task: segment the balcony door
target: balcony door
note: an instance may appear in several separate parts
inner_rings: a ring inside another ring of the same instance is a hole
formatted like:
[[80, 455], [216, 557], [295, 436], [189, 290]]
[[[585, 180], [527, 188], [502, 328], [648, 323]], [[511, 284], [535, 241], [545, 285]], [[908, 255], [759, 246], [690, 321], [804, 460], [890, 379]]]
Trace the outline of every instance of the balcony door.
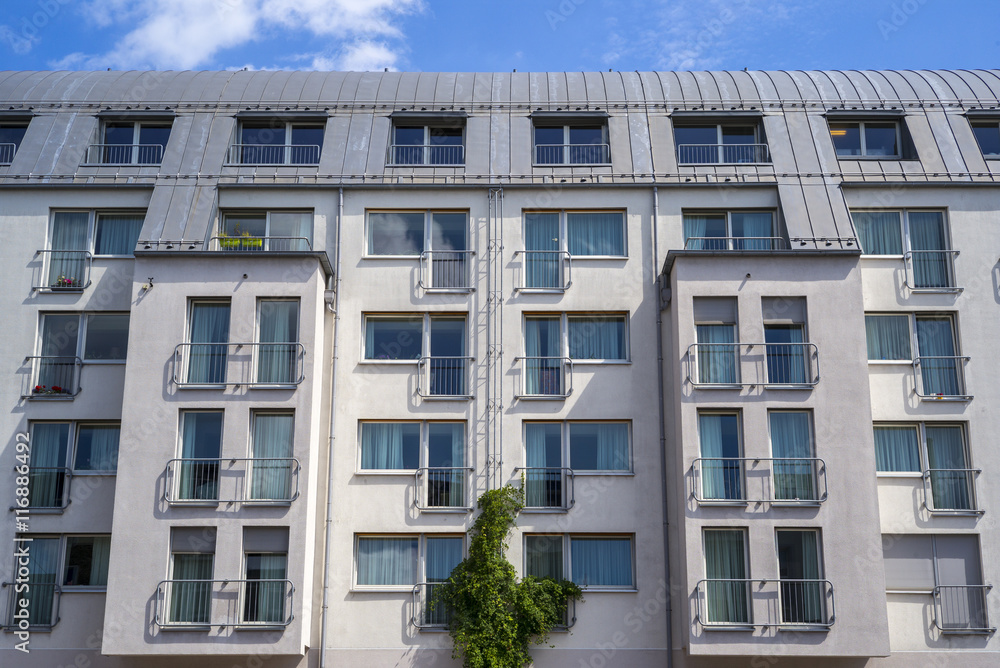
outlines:
[[777, 550], [780, 584], [781, 622], [791, 624], [824, 624], [827, 618], [824, 586], [821, 580], [821, 567], [819, 555], [819, 539], [818, 532], [809, 530], [779, 530], [777, 534]]
[[542, 508], [558, 508], [564, 505], [561, 423], [527, 423], [525, 427], [525, 454], [526, 458], [525, 485], [525, 503], [527, 507]]
[[191, 309], [187, 382], [193, 384], [224, 384], [226, 380], [230, 317], [230, 304], [226, 302], [193, 302]]
[[713, 624], [748, 624], [752, 622], [750, 607], [750, 584], [748, 578], [746, 543], [746, 533], [742, 530], [713, 530], [704, 531], [704, 545], [706, 569], [706, 592], [707, 622]]
[[50, 244], [51, 253], [49, 259], [48, 286], [67, 285], [83, 285], [83, 280], [87, 273], [87, 252], [89, 248], [88, 232], [90, 214], [85, 211], [60, 211], [53, 214]]

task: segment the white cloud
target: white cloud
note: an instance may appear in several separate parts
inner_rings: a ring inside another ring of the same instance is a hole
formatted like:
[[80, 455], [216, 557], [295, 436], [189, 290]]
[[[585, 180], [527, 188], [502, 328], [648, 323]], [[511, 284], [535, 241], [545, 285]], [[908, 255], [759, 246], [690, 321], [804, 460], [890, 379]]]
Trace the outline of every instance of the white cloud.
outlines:
[[100, 26], [135, 24], [113, 48], [102, 54], [71, 54], [56, 64], [97, 69], [115, 68], [192, 69], [212, 63], [214, 57], [222, 50], [264, 40], [276, 33], [293, 33], [301, 31], [346, 42], [331, 49], [332, 53], [340, 52], [341, 56], [335, 60], [324, 54], [311, 54], [314, 67], [318, 65], [357, 68], [392, 67], [403, 44], [390, 45], [385, 40], [401, 41], [402, 34], [394, 22], [401, 15], [422, 9], [421, 0], [139, 0], [93, 0], [82, 6], [87, 19]]

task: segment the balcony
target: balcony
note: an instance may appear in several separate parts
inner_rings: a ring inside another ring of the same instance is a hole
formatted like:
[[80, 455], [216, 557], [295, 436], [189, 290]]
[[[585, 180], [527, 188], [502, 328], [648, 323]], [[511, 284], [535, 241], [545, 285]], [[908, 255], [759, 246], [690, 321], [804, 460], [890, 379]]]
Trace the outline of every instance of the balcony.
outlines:
[[515, 394], [515, 399], [559, 400], [566, 399], [573, 391], [573, 361], [567, 357], [549, 357], [533, 356], [531, 357], [516, 357], [514, 361], [521, 371], [521, 387]]
[[990, 626], [988, 611], [988, 596], [992, 585], [953, 585], [951, 586], [936, 586], [933, 591], [934, 605], [934, 625], [944, 634], [993, 634], [997, 629]]
[[981, 473], [980, 469], [965, 469], [930, 469], [923, 472], [923, 477], [925, 496], [925, 507], [933, 514], [977, 515], [985, 512], [978, 508], [975, 485], [976, 477]]
[[[819, 371], [818, 348], [814, 343], [697, 343], [689, 345], [687, 353], [688, 373], [687, 379], [693, 387], [703, 389], [739, 389], [745, 386], [752, 387], [760, 385], [770, 389], [810, 389], [819, 382]], [[750, 367], [749, 383], [744, 381], [743, 367]]]
[[272, 165], [309, 166], [318, 165], [322, 146], [316, 145], [297, 145], [234, 144], [229, 147], [226, 162], [230, 165], [244, 165], [267, 166]]
[[182, 343], [175, 346], [173, 364], [173, 383], [179, 388], [222, 388], [228, 386], [246, 386], [250, 388], [293, 388], [303, 382], [305, 350], [303, 344], [295, 342], [279, 343]]
[[[59, 610], [62, 591], [59, 585], [52, 582], [33, 581], [30, 576], [26, 582], [3, 582], [0, 587], [7, 590], [5, 609], [0, 619], [3, 631], [50, 630], [60, 620]], [[17, 585], [27, 585], [27, 590], [17, 591]], [[21, 625], [27, 623], [27, 630]]]
[[36, 250], [36, 256], [42, 256], [44, 261], [36, 283], [31, 289], [57, 292], [81, 292], [91, 285], [92, 254], [88, 251], [82, 250]]
[[0, 143], [0, 165], [10, 165], [17, 151], [17, 144], [11, 143]]
[[964, 289], [956, 284], [954, 264], [954, 259], [960, 252], [955, 250], [915, 250], [904, 253], [905, 277], [905, 286], [913, 293], [960, 293]]
[[470, 467], [421, 467], [416, 470], [414, 503], [419, 511], [457, 512], [468, 512], [473, 509], [468, 500], [468, 477], [474, 469]]
[[449, 251], [423, 251], [420, 256], [420, 270], [419, 287], [428, 292], [470, 292], [474, 289], [471, 273], [474, 251], [464, 250], [451, 250]]
[[973, 397], [967, 394], [965, 375], [965, 365], [971, 358], [962, 356], [918, 356], [913, 362], [916, 395], [922, 399], [950, 401], [971, 401]]
[[31, 364], [31, 373], [25, 376], [25, 385], [22, 390], [21, 398], [35, 400], [72, 400], [80, 393], [80, 378], [83, 361], [78, 357], [72, 356], [27, 356], [24, 364]]
[[560, 467], [518, 467], [514, 472], [521, 472], [525, 494], [525, 511], [560, 511], [565, 512], [571, 509], [575, 504], [574, 472], [570, 468]]
[[419, 630], [435, 630], [446, 631], [450, 623], [451, 612], [439, 599], [438, 589], [444, 583], [436, 582], [424, 582], [415, 584], [412, 591], [412, 606], [411, 623]]
[[207, 250], [231, 252], [307, 252], [312, 251], [311, 241], [308, 237], [294, 236], [234, 236], [220, 235], [211, 237]]
[[771, 162], [767, 144], [679, 144], [677, 148], [677, 154], [678, 164], [766, 164]]
[[788, 244], [784, 238], [771, 236], [761, 237], [746, 236], [736, 237], [688, 237], [685, 241], [684, 250], [721, 251], [742, 251], [747, 250], [764, 251], [788, 250]]
[[417, 394], [424, 399], [459, 400], [465, 400], [472, 399], [471, 388], [472, 384], [471, 373], [473, 357], [463, 356], [431, 356], [421, 358], [418, 363], [417, 370]]
[[70, 504], [70, 497], [72, 474], [71, 469], [64, 467], [43, 467], [29, 466], [27, 475], [28, 481], [27, 508], [36, 511], [43, 511], [60, 513]]
[[393, 144], [389, 146], [388, 165], [393, 166], [461, 166], [465, 164], [465, 147], [461, 145], [409, 145]]
[[162, 160], [164, 146], [160, 144], [90, 144], [87, 150], [85, 164], [92, 165], [159, 165]]
[[236, 579], [226, 580], [170, 579], [161, 581], [156, 587], [154, 624], [159, 627], [177, 630], [207, 631], [212, 627], [238, 627], [246, 629], [274, 629], [287, 627], [293, 619], [294, 587], [289, 579]]
[[825, 462], [818, 458], [696, 458], [692, 466], [695, 500], [701, 505], [743, 505], [747, 503], [765, 503], [777, 505], [819, 505], [828, 499], [828, 488]]
[[728, 630], [749, 629], [756, 626], [816, 630], [829, 629], [835, 622], [834, 590], [831, 581], [819, 579], [703, 579], [696, 584], [697, 621], [707, 630]]
[[535, 148], [535, 165], [601, 165], [610, 163], [610, 144], [537, 144]]
[[217, 459], [207, 458], [176, 458], [168, 461], [165, 472], [163, 498], [168, 505], [216, 505], [220, 503], [250, 505], [286, 505], [298, 498], [300, 464], [296, 458], [258, 458]]
[[533, 251], [515, 251], [515, 259], [519, 254], [524, 256], [522, 268], [520, 285], [516, 286], [516, 290], [524, 292], [557, 293], [565, 292], [572, 285], [572, 257], [568, 251]]

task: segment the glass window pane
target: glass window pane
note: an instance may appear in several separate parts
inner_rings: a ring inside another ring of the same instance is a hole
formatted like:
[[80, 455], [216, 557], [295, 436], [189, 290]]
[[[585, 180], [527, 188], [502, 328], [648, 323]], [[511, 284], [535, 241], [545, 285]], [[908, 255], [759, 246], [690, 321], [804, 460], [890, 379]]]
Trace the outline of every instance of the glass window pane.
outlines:
[[756, 136], [755, 127], [751, 126], [722, 126], [721, 131], [723, 144], [727, 145], [756, 144]]
[[28, 498], [30, 508], [58, 508], [65, 506], [67, 487], [67, 473], [64, 469], [67, 459], [67, 449], [69, 437], [69, 423], [34, 423], [31, 429], [31, 449], [29, 461], [28, 486], [29, 493]]
[[880, 472], [917, 472], [921, 470], [920, 463], [918, 430], [915, 425], [890, 426], [886, 425], [877, 425], [873, 427], [876, 451], [876, 470]]
[[567, 232], [568, 250], [571, 255], [600, 255], [623, 256], [625, 252], [624, 227], [624, 214], [619, 212], [590, 212], [586, 213], [567, 213]]
[[[984, 156], [1000, 156], [1000, 125], [996, 122], [992, 122], [981, 124], [974, 124], [972, 127], [974, 134]], [[0, 142], [4, 141], [2, 138], [2, 128], [0, 128]]]
[[59, 556], [59, 538], [33, 538], [28, 559], [28, 579], [29, 587], [17, 597], [11, 597], [17, 603], [11, 606], [8, 614], [16, 614], [27, 619], [29, 625], [51, 626], [56, 620], [53, 618], [55, 594], [57, 584]]
[[571, 126], [569, 130], [570, 144], [575, 145], [595, 145], [604, 143], [604, 137], [603, 126]]
[[535, 145], [562, 145], [564, 142], [564, 128], [561, 126], [543, 126], [534, 128]]
[[807, 412], [775, 411], [769, 413], [769, 420], [772, 454], [775, 460], [772, 464], [773, 481], [775, 500], [808, 501], [817, 499], [816, 484], [816, 464], [813, 460], [814, 454], [811, 414]]
[[361, 469], [385, 470], [400, 469], [413, 470], [419, 467], [420, 455], [420, 423], [370, 423], [366, 422], [361, 425]]
[[357, 581], [359, 585], [412, 585], [417, 583], [418, 537], [358, 537], [357, 570]]
[[285, 122], [275, 122], [273, 123], [243, 123], [241, 126], [241, 139], [240, 143], [246, 145], [269, 145], [280, 146], [285, 144]]
[[419, 255], [424, 249], [424, 212], [371, 212], [368, 217], [369, 221], [368, 238], [368, 255]]
[[563, 535], [530, 535], [525, 537], [525, 574], [539, 578], [551, 578], [557, 580], [564, 580]]
[[726, 250], [729, 246], [725, 238], [728, 237], [726, 214], [685, 214], [683, 220], [686, 249], [691, 250]]
[[68, 537], [66, 548], [66, 569], [63, 584], [69, 586], [107, 586], [107, 581], [111, 536], [86, 536], [84, 537]]
[[119, 145], [133, 143], [134, 127], [134, 123], [128, 122], [126, 123], [107, 123], [105, 126], [105, 132], [104, 143]]
[[118, 315], [100, 315], [92, 314], [87, 316], [86, 344], [84, 354], [84, 360], [125, 360], [128, 346], [129, 316], [124, 314]]
[[453, 570], [463, 559], [464, 544], [463, 537], [426, 537], [426, 565], [425, 582], [442, 582], [447, 580]]
[[95, 255], [113, 255], [128, 256], [132, 255], [141, 232], [144, 220], [144, 214], [100, 214], [97, 218], [95, 237]]
[[463, 129], [460, 127], [453, 128], [445, 127], [432, 127], [429, 130], [430, 144], [435, 145], [462, 146]]
[[311, 248], [313, 216], [312, 212], [282, 212], [270, 212], [267, 234], [269, 238], [267, 248], [272, 251], [307, 251]]
[[632, 568], [632, 540], [626, 537], [572, 537], [570, 548], [572, 580], [581, 587], [633, 587]]
[[431, 249], [436, 251], [457, 250], [467, 250], [467, 213], [437, 213], [432, 214], [431, 229]]
[[408, 318], [366, 318], [365, 337], [365, 359], [384, 360], [418, 360], [422, 353], [422, 335], [423, 319], [418, 316]]
[[8, 162], [13, 156], [14, 152], [10, 146], [3, 145], [13, 145], [14, 149], [19, 147], [27, 128], [27, 125], [0, 124], [0, 162]]
[[704, 535], [706, 572], [705, 593], [708, 621], [716, 623], [733, 623], [737, 624], [750, 622], [750, 594], [747, 579], [745, 536], [743, 530], [705, 530]]
[[77, 343], [80, 318], [78, 314], [48, 314], [43, 317], [41, 347], [40, 354], [44, 356], [77, 356]]
[[120, 425], [81, 425], [78, 430], [74, 466], [74, 470], [101, 471], [116, 471], [120, 436]]
[[877, 123], [867, 122], [863, 125], [865, 129], [865, 156], [895, 156], [899, 155], [897, 143], [897, 123]]
[[838, 157], [849, 157], [861, 155], [861, 148], [860, 127], [858, 123], [836, 123], [830, 122], [829, 126], [831, 137]]
[[264, 237], [267, 233], [267, 227], [266, 214], [225, 214], [223, 222], [223, 234], [232, 237]]
[[453, 318], [435, 317], [430, 319], [430, 355], [434, 357], [455, 357], [465, 355], [466, 338], [465, 333], [465, 318]]
[[279, 553], [246, 553], [245, 558], [245, 578], [249, 581], [245, 583], [243, 621], [247, 622], [282, 623], [286, 620], [285, 609], [287, 566], [287, 555]]
[[679, 145], [718, 145], [718, 127], [715, 125], [705, 125], [703, 126], [690, 126], [674, 127], [675, 144]]
[[564, 485], [561, 428], [560, 423], [527, 423], [525, 427], [525, 458], [527, 469], [524, 473], [525, 502], [527, 507], [562, 507], [564, 502]]
[[905, 315], [865, 315], [868, 360], [911, 360], [909, 318]]
[[172, 581], [170, 589], [169, 618], [170, 622], [201, 624], [207, 624], [210, 620], [212, 592], [212, 582], [214, 554], [174, 553], [173, 558]]
[[932, 590], [935, 585], [933, 535], [890, 535], [882, 535], [882, 544], [887, 590]]
[[903, 255], [903, 250], [901, 227], [901, 213], [897, 211], [851, 211], [851, 217], [857, 231], [863, 253], [873, 255]]
[[428, 424], [428, 448], [427, 467], [438, 467], [455, 468], [464, 466], [465, 434], [465, 423], [441, 423], [433, 422]]
[[171, 128], [169, 124], [158, 124], [150, 125], [144, 124], [140, 126], [138, 147], [135, 153], [135, 162], [142, 164], [158, 164], [162, 161], [164, 149], [169, 139]]
[[704, 413], [699, 415], [699, 432], [701, 456], [704, 460], [700, 463], [702, 498], [713, 500], [734, 500], [743, 499], [743, 468], [740, 435], [739, 414], [727, 414]]
[[569, 467], [576, 471], [629, 471], [629, 431], [627, 423], [599, 423], [575, 422], [569, 424]]
[[425, 129], [424, 126], [396, 126], [394, 129], [394, 143], [397, 145], [416, 146], [420, 146], [424, 144]]
[[625, 318], [620, 316], [575, 316], [568, 319], [569, 357], [576, 360], [589, 359], [618, 360], [626, 360], [626, 331]]
[[[292, 125], [291, 140], [290, 144], [296, 146], [322, 147], [323, 143], [325, 129], [323, 126], [301, 125]], [[293, 159], [292, 162], [299, 162]]]

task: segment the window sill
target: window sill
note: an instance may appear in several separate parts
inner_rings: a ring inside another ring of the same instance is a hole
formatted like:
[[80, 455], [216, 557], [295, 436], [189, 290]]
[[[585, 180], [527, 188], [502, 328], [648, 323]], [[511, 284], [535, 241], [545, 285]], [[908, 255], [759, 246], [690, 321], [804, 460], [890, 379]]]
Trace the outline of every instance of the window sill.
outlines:
[[420, 255], [380, 255], [364, 254], [361, 259], [364, 260], [401, 260], [420, 261]]
[[591, 260], [614, 260], [623, 261], [628, 260], [628, 255], [571, 255], [570, 257], [573, 262]]
[[678, 162], [678, 167], [704, 167], [727, 166], [770, 166], [774, 163], [768, 162]]
[[831, 631], [832, 624], [828, 626], [826, 625], [814, 624], [777, 624], [776, 626], [778, 631], [797, 633], [827, 633]]
[[415, 365], [419, 364], [419, 360], [415, 359], [370, 359], [366, 358], [359, 361], [359, 364], [372, 365], [380, 364], [401, 365]]
[[416, 474], [416, 470], [412, 469], [375, 470], [368, 470], [360, 469], [355, 471], [355, 475], [364, 475], [390, 477], [397, 477], [404, 476], [411, 477]]
[[65, 594], [84, 593], [106, 593], [108, 587], [104, 586], [76, 585], [61, 585], [61, 593]]
[[241, 623], [233, 626], [233, 630], [238, 632], [269, 631], [284, 631], [287, 625], [279, 623], [263, 623], [257, 624]]
[[608, 477], [633, 477], [636, 475], [634, 471], [619, 471], [585, 470], [572, 469], [574, 477], [595, 477], [599, 476]]
[[900, 261], [904, 260], [905, 256], [901, 254], [866, 254], [862, 253], [860, 257], [861, 260], [896, 260]]
[[861, 155], [857, 156], [851, 155], [837, 155], [838, 161], [850, 161], [854, 160], [867, 161], [890, 161], [917, 160], [912, 158], [904, 158], [898, 155], [875, 156]]
[[885, 366], [902, 366], [913, 367], [913, 360], [868, 360], [868, 365]]
[[533, 163], [531, 167], [538, 168], [547, 168], [570, 167], [611, 167], [612, 163], [610, 161], [605, 163]]
[[90, 365], [125, 365], [128, 361], [125, 359], [104, 360], [98, 359], [83, 359], [81, 364]]
[[885, 472], [877, 471], [876, 474], [878, 478], [899, 479], [912, 479], [919, 480], [924, 477], [922, 472], [907, 472], [903, 471], [897, 472]]
[[571, 359], [571, 361], [574, 366], [585, 365], [600, 365], [617, 366], [630, 365], [632, 364], [631, 360], [601, 359]]
[[700, 506], [717, 507], [745, 508], [748, 505], [749, 501], [745, 500], [727, 500], [701, 499], [696, 501]]
[[80, 470], [73, 469], [72, 474], [73, 476], [84, 477], [116, 477], [117, 473], [116, 471]]
[[716, 632], [720, 631], [727, 632], [753, 632], [756, 627], [752, 624], [734, 624], [712, 623], [706, 624], [701, 622], [701, 627], [707, 632]]
[[939, 509], [925, 508], [931, 515], [942, 516], [967, 517], [978, 517], [985, 514], [985, 510], [975, 509], [957, 509], [953, 510], [945, 509]]
[[168, 622], [157, 625], [161, 631], [170, 632], [191, 632], [206, 633], [211, 631], [212, 626], [203, 624], [189, 624]]
[[350, 593], [361, 594], [412, 594], [414, 585], [404, 585], [380, 587], [376, 586], [356, 585], [350, 589]]
[[580, 588], [583, 592], [590, 593], [638, 593], [638, 589], [635, 587], [610, 587], [595, 585], [597, 586], [582, 586], [581, 584]]

